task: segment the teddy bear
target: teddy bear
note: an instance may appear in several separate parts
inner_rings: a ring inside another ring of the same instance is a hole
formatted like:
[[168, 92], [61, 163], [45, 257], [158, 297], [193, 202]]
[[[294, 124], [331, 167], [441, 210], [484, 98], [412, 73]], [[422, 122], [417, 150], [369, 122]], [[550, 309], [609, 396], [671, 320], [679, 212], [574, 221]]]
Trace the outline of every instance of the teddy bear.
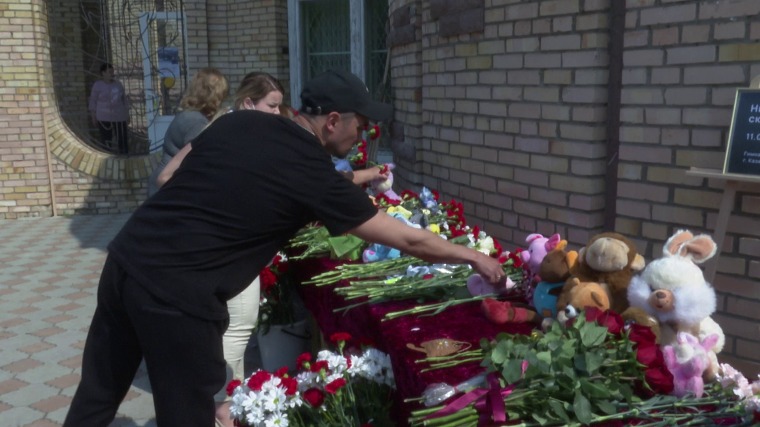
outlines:
[[531, 283], [541, 281], [538, 274], [542, 260], [547, 253], [555, 248], [561, 239], [559, 234], [554, 234], [548, 238], [538, 233], [534, 233], [527, 236], [526, 241], [528, 248], [520, 253], [521, 258], [525, 264]]
[[596, 235], [589, 240], [586, 246], [579, 250], [578, 259], [571, 273], [582, 282], [591, 282], [604, 283], [609, 291], [611, 309], [617, 313], [622, 314], [629, 306], [627, 295], [627, 290], [632, 277], [637, 272], [641, 271], [645, 265], [645, 260], [638, 252], [633, 242], [621, 234], [613, 232], [605, 232]]
[[392, 201], [401, 201], [402, 199], [392, 188], [394, 180], [392, 171], [396, 166], [393, 164], [387, 164], [383, 166], [388, 171], [388, 175], [386, 179], [378, 179], [374, 180], [369, 184], [376, 196], [383, 195], [388, 199]]
[[548, 252], [543, 258], [539, 270], [539, 274], [541, 281], [535, 287], [532, 300], [533, 306], [540, 315], [545, 318], [552, 317], [556, 317], [557, 313], [556, 308], [557, 302], [557, 298], [565, 282], [570, 276], [571, 269], [577, 260], [578, 255], [578, 251], [566, 251], [567, 241], [562, 239], [554, 249]]
[[663, 355], [666, 366], [673, 376], [674, 380], [674, 388], [672, 394], [681, 398], [691, 392], [698, 398], [702, 396], [704, 391], [704, 382], [703, 375], [711, 362], [709, 354], [719, 339], [718, 334], [712, 334], [700, 341], [690, 333], [684, 332], [678, 332], [676, 339], [676, 343], [663, 347]]
[[608, 291], [605, 285], [597, 282], [582, 282], [576, 277], [572, 277], [563, 285], [562, 290], [557, 299], [556, 307], [557, 313], [556, 319], [563, 324], [569, 319], [576, 317], [579, 312], [587, 307], [595, 307], [603, 311], [610, 309], [610, 300]]
[[640, 309], [656, 319], [660, 330], [659, 343], [662, 347], [677, 343], [677, 333], [687, 331], [702, 341], [714, 333], [718, 338], [708, 353], [710, 362], [704, 373], [705, 379], [710, 380], [714, 378], [718, 371], [717, 355], [723, 348], [725, 337], [721, 328], [710, 316], [716, 309], [716, 295], [714, 289], [704, 278], [703, 273], [698, 265], [710, 259], [717, 252], [717, 246], [711, 237], [703, 234], [695, 236], [687, 230], [679, 230], [668, 239], [663, 248], [663, 256], [653, 261], [638, 275], [632, 279], [628, 291], [628, 299], [631, 307]]

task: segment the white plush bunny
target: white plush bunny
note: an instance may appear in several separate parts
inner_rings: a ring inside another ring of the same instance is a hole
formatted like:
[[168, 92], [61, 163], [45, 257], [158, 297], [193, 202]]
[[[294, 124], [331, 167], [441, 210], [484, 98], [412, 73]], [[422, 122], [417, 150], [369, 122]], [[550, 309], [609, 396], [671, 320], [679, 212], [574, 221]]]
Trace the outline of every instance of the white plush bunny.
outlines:
[[723, 349], [725, 337], [721, 328], [710, 316], [716, 309], [716, 295], [714, 289], [704, 278], [703, 271], [697, 266], [715, 255], [717, 246], [711, 237], [703, 234], [695, 236], [687, 230], [679, 230], [667, 240], [663, 248], [663, 257], [650, 262], [640, 275], [633, 278], [628, 289], [628, 298], [630, 306], [640, 308], [659, 321], [661, 347], [675, 344], [678, 332], [687, 332], [698, 337], [701, 342], [710, 334], [717, 334], [718, 340], [708, 353], [711, 362], [705, 373], [705, 379], [712, 380], [718, 371], [717, 354]]

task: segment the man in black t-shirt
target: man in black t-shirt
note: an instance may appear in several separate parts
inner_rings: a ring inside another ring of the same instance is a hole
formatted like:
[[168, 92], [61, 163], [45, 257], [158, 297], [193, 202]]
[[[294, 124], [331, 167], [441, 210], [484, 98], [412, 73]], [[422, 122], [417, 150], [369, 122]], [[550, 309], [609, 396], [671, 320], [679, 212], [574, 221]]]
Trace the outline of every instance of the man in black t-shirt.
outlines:
[[319, 219], [333, 235], [351, 233], [367, 241], [388, 245], [429, 262], [470, 263], [477, 272], [496, 283], [505, 276], [497, 260], [474, 250], [449, 243], [432, 233], [410, 227], [377, 210], [363, 191], [334, 169], [330, 155], [345, 157], [367, 124], [367, 119], [382, 120], [392, 118], [391, 106], [372, 101], [363, 82], [351, 73], [327, 71], [307, 83], [301, 95], [302, 112], [293, 119], [255, 111], [237, 111], [222, 116], [192, 141], [193, 149], [167, 184], [137, 209], [109, 246], [109, 254], [100, 279], [97, 306], [84, 348], [82, 378], [63, 426], [75, 427], [107, 426], [113, 419], [143, 357], [149, 372], [158, 426], [213, 426], [215, 409], [214, 394], [225, 384], [225, 366], [221, 340], [228, 321], [226, 301], [243, 290], [284, 244], [305, 224]]

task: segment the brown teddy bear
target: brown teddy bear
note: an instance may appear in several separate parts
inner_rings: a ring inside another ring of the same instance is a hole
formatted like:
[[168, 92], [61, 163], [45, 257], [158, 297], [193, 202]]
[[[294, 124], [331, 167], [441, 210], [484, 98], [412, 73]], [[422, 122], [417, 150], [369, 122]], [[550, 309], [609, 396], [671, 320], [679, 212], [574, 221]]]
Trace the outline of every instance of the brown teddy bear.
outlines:
[[551, 318], [556, 317], [557, 313], [556, 308], [557, 302], [557, 298], [565, 282], [570, 276], [570, 272], [577, 260], [578, 255], [577, 251], [566, 251], [567, 241], [563, 240], [558, 243], [556, 247], [545, 255], [539, 267], [539, 274], [542, 279], [535, 287], [531, 300], [534, 308], [543, 318]]
[[642, 270], [645, 265], [645, 260], [638, 252], [633, 242], [621, 234], [613, 232], [606, 232], [597, 235], [590, 239], [587, 245], [579, 251], [578, 260], [571, 272], [573, 276], [578, 278], [580, 282], [595, 282], [605, 284], [609, 290], [610, 302], [610, 308], [621, 315], [629, 306], [627, 292], [630, 282], [634, 274]]
[[557, 300], [557, 320], [563, 323], [569, 319], [576, 317], [579, 312], [587, 307], [595, 307], [603, 311], [610, 309], [610, 299], [606, 285], [595, 282], [582, 282], [576, 277], [572, 277], [565, 283]]
[[542, 280], [551, 283], [565, 282], [570, 277], [572, 267], [574, 267], [578, 258], [578, 251], [566, 251], [567, 241], [563, 239], [556, 247], [545, 255], [541, 263], [539, 270], [539, 274]]

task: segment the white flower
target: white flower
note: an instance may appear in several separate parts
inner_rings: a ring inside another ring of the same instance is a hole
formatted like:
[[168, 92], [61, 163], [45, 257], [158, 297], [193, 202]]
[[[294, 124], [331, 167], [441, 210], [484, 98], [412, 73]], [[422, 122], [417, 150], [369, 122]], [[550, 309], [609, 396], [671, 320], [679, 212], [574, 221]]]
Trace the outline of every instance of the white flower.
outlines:
[[760, 397], [756, 396], [752, 396], [745, 401], [745, 409], [749, 412], [755, 412], [760, 411]]

